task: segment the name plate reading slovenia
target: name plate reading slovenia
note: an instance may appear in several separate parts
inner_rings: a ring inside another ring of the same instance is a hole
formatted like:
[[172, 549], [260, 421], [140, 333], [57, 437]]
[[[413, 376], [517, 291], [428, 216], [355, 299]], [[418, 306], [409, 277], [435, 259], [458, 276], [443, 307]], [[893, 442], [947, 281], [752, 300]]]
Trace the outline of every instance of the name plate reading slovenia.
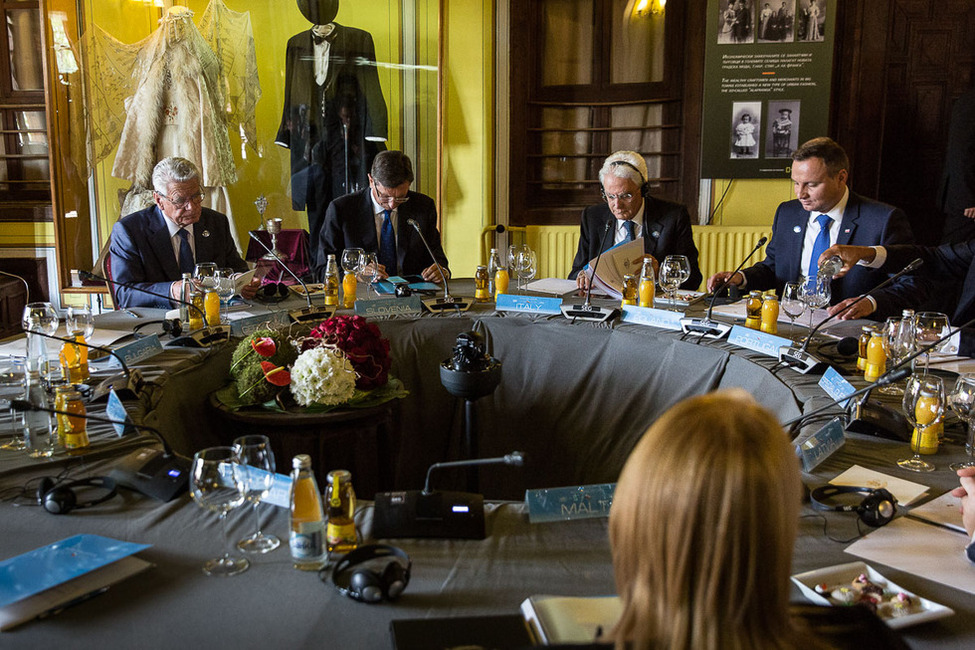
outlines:
[[238, 338], [242, 338], [250, 335], [255, 331], [260, 329], [271, 328], [288, 325], [290, 322], [289, 314], [285, 311], [278, 311], [244, 317], [231, 321], [231, 336]]
[[[114, 352], [125, 361], [126, 365], [135, 364], [152, 357], [162, 352], [163, 348], [157, 334], [152, 334], [113, 349]], [[116, 367], [121, 367], [118, 358], [112, 355], [110, 365]]]
[[843, 419], [838, 416], [829, 421], [826, 425], [813, 433], [801, 435], [793, 441], [794, 446], [797, 457], [801, 459], [804, 472], [811, 472], [824, 460], [845, 444], [845, 439]]
[[122, 402], [114, 389], [110, 389], [109, 395], [106, 407], [106, 417], [110, 419], [125, 423], [126, 424], [113, 423], [112, 426], [115, 430], [118, 437], [122, 437], [127, 434], [134, 433], [135, 429], [129, 416]]
[[622, 321], [637, 324], [646, 325], [668, 330], [681, 331], [680, 319], [684, 317], [684, 313], [660, 309], [627, 305], [622, 307]]
[[422, 310], [422, 303], [419, 296], [411, 296], [406, 298], [388, 297], [383, 297], [366, 300], [356, 300], [354, 309], [356, 314], [365, 317], [373, 317], [409, 314], [419, 314]]
[[507, 311], [533, 313], [549, 315], [561, 315], [562, 298], [556, 297], [548, 297], [508, 294], [500, 294], [497, 299], [496, 306], [496, 311]]
[[525, 498], [528, 508], [529, 520], [531, 524], [559, 521], [608, 517], [612, 503], [616, 485], [615, 483], [527, 490]]
[[[820, 380], [818, 385], [833, 399], [838, 401], [843, 397], [850, 394], [856, 390], [852, 384], [848, 381], [836, 370], [831, 366], [829, 366]], [[841, 407], [846, 408], [850, 400], [839, 403]]]
[[728, 341], [732, 344], [762, 354], [778, 358], [780, 348], [792, 345], [790, 340], [779, 336], [755, 330], [736, 324], [732, 329]]

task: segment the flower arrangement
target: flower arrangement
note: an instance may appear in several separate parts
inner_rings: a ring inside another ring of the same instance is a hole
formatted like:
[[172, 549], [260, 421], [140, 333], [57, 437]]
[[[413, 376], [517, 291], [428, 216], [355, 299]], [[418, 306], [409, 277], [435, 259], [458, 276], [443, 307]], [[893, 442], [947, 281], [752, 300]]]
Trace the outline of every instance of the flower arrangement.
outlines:
[[379, 328], [362, 317], [341, 315], [327, 319], [302, 336], [288, 332], [266, 329], [255, 332], [241, 341], [233, 355], [230, 371], [233, 382], [216, 394], [219, 401], [233, 409], [256, 406], [285, 412], [297, 405], [307, 411], [326, 411], [340, 406], [353, 407], [373, 406], [408, 394], [400, 381], [389, 376], [390, 365], [389, 342], [381, 336]]

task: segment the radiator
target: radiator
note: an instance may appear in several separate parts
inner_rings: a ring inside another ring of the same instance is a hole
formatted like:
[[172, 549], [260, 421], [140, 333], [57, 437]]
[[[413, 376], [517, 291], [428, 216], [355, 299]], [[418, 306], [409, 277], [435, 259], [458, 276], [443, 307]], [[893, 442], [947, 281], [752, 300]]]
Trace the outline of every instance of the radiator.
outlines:
[[[693, 238], [699, 252], [699, 265], [705, 280], [715, 272], [734, 269], [755, 245], [761, 237], [770, 235], [770, 226], [693, 226]], [[527, 244], [538, 254], [539, 269], [536, 277], [566, 277], [570, 271], [578, 244], [579, 230], [577, 226], [527, 226]], [[753, 256], [748, 265], [764, 258], [764, 248]]]

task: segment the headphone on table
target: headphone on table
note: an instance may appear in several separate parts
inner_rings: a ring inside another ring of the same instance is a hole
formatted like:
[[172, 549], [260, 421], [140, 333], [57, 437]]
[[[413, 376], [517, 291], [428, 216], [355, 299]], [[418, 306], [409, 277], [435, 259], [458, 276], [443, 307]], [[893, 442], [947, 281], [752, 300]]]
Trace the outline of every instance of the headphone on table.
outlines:
[[169, 334], [174, 338], [181, 336], [183, 330], [181, 321], [177, 318], [172, 319], [152, 320], [138, 323], [133, 328], [134, 333], [138, 333], [143, 327], [154, 324], [161, 324], [162, 332], [165, 334]]
[[[338, 561], [332, 572], [332, 582], [339, 592], [357, 601], [375, 604], [384, 600], [393, 601], [404, 591], [409, 582], [412, 563], [408, 553], [394, 546], [379, 544], [360, 546]], [[381, 570], [376, 570], [366, 567], [352, 568], [371, 560], [383, 558], [396, 558], [388, 560]]]
[[[897, 501], [890, 491], [882, 488], [876, 489], [864, 487], [826, 485], [814, 489], [810, 494], [810, 501], [814, 509], [824, 511], [849, 512], [856, 512], [860, 520], [871, 527], [880, 527], [890, 522], [894, 517], [897, 511], [896, 505]], [[834, 505], [825, 502], [838, 494], [865, 494], [865, 498], [858, 504], [844, 505]]]
[[[116, 496], [118, 492], [115, 479], [105, 476], [97, 476], [60, 483], [50, 477], [42, 478], [37, 490], [37, 503], [51, 514], [66, 514], [75, 509], [87, 508], [104, 502]], [[79, 501], [78, 496], [73, 488], [88, 487], [106, 490], [105, 494], [85, 501]]]
[[[648, 181], [644, 176], [642, 171], [638, 167], [626, 160], [615, 160], [609, 163], [611, 167], [626, 166], [636, 171], [641, 180], [639, 191], [643, 198], [647, 198], [650, 193], [650, 185]], [[600, 195], [605, 201], [606, 197], [606, 193], [601, 183], [600, 185]]]

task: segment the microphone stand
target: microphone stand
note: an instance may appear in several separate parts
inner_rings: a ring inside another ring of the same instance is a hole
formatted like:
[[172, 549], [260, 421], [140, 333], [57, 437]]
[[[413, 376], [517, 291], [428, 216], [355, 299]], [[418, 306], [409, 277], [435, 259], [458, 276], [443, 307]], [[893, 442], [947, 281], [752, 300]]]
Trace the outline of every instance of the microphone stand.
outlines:
[[173, 298], [169, 296], [154, 292], [135, 285], [106, 278], [82, 269], [79, 274], [83, 279], [103, 282], [123, 287], [185, 306], [199, 313], [204, 324], [204, 327], [185, 336], [175, 339], [167, 345], [183, 346], [190, 345], [197, 347], [215, 342], [228, 340], [230, 335], [230, 327], [218, 324], [211, 326], [206, 318], [204, 311], [191, 302]]
[[612, 218], [605, 223], [603, 236], [600, 242], [600, 251], [593, 266], [593, 272], [588, 284], [584, 304], [561, 305], [561, 310], [564, 317], [574, 320], [578, 318], [598, 322], [604, 322], [616, 315], [618, 310], [614, 308], [607, 308], [590, 305], [591, 293], [599, 263], [613, 219]]
[[[807, 374], [822, 363], [819, 359], [805, 351], [813, 337], [824, 325], [838, 316], [842, 312], [837, 312], [823, 320], [812, 329], [804, 340], [801, 346], [797, 348], [793, 345], [780, 347], [779, 352], [779, 362], [784, 364], [796, 370], [802, 374]], [[912, 272], [922, 265], [924, 260], [917, 258], [900, 271], [885, 280], [869, 291], [861, 295], [846, 308], [851, 308], [869, 296], [892, 283], [904, 275]]]
[[720, 292], [730, 285], [734, 275], [738, 273], [744, 265], [760, 248], [766, 244], [768, 238], [763, 236], [747, 256], [742, 260], [738, 266], [712, 294], [709, 303], [705, 318], [680, 318], [681, 327], [684, 334], [696, 333], [701, 335], [698, 341], [703, 338], [720, 339], [730, 332], [732, 326], [725, 323], [720, 323], [712, 320], [712, 314], [715, 301]]
[[289, 316], [294, 322], [317, 321], [323, 320], [331, 317], [335, 312], [338, 307], [331, 307], [325, 306], [315, 307], [312, 305], [311, 296], [307, 286], [303, 280], [299, 277], [281, 260], [279, 256], [251, 231], [249, 231], [249, 236], [261, 246], [289, 274], [301, 285], [305, 293], [307, 307], [300, 309], [288, 311]]
[[444, 296], [441, 298], [430, 298], [422, 301], [423, 306], [431, 313], [441, 313], [445, 310], [452, 309], [458, 312], [464, 312], [470, 309], [473, 301], [463, 298], [450, 297], [447, 276], [443, 269], [434, 255], [431, 248], [428, 243], [423, 234], [418, 223], [415, 219], [409, 218], [406, 222], [415, 229], [426, 249], [441, 275], [444, 286]]
[[[110, 348], [90, 344], [86, 342], [36, 331], [30, 333], [46, 338], [103, 352], [117, 359], [127, 383], [122, 388], [130, 391], [134, 398], [143, 387], [143, 380], [140, 370], [131, 371], [122, 357]], [[109, 389], [116, 388], [110, 378], [101, 382], [92, 399], [96, 400], [108, 393]]]
[[[187, 488], [190, 462], [186, 459], [176, 455], [166, 440], [158, 430], [152, 427], [132, 422], [107, 418], [86, 413], [83, 419], [112, 424], [127, 426], [148, 432], [158, 439], [163, 447], [162, 451], [147, 448], [138, 450], [124, 460], [121, 467], [117, 467], [111, 471], [110, 476], [115, 479], [118, 485], [132, 489], [151, 497], [164, 501], [170, 501]], [[80, 417], [76, 413], [34, 405], [26, 400], [11, 400], [10, 408], [16, 411], [39, 411], [67, 417]]]

